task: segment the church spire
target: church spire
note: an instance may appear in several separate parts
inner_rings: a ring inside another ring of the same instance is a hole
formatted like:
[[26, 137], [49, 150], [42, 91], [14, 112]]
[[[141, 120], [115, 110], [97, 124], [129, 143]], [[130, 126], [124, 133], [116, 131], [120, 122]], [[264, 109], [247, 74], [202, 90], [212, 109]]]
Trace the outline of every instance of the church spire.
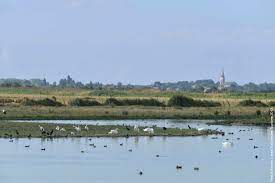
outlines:
[[222, 69], [222, 72], [220, 76], [220, 89], [223, 89], [225, 86], [225, 76], [224, 69]]

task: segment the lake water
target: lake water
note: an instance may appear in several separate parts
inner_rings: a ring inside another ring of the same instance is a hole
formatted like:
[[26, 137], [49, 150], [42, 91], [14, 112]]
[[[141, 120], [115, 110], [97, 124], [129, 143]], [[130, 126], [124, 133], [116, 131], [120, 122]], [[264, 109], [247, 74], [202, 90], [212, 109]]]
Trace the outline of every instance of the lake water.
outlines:
[[[183, 182], [194, 183], [198, 182], [223, 183], [241, 182], [248, 183], [261, 183], [270, 182], [270, 168], [271, 162], [270, 157], [270, 129], [261, 127], [237, 126], [206, 126], [205, 121], [187, 120], [126, 120], [121, 121], [117, 120], [113, 121], [58, 121], [49, 121], [47, 122], [82, 124], [125, 124], [145, 126], [156, 125], [160, 126], [186, 128], [188, 124], [193, 127], [200, 128], [220, 129], [226, 132], [226, 136], [217, 136], [219, 139], [212, 139], [213, 136], [195, 137], [144, 137], [118, 138], [79, 138], [65, 138], [49, 140], [43, 139], [14, 139], [13, 143], [6, 139], [0, 139], [0, 183], [37, 183], [86, 183], [91, 182], [100, 183], [159, 182]], [[222, 142], [228, 141], [234, 144], [229, 147], [223, 147]], [[175, 165], [183, 165], [182, 170], [177, 170]], [[142, 177], [138, 174], [140, 170], [144, 171]], [[96, 144], [96, 149], [89, 145], [92, 143]], [[195, 171], [193, 167], [199, 167], [199, 171]], [[254, 149], [254, 145], [259, 146], [259, 148]], [[233, 135], [229, 135], [228, 132], [233, 132]], [[27, 149], [25, 145], [31, 145]], [[41, 148], [47, 148], [44, 152]], [[124, 146], [119, 146], [121, 142]], [[130, 148], [133, 152], [128, 152]], [[245, 131], [238, 132], [240, 129]], [[257, 154], [258, 159], [254, 158]]]

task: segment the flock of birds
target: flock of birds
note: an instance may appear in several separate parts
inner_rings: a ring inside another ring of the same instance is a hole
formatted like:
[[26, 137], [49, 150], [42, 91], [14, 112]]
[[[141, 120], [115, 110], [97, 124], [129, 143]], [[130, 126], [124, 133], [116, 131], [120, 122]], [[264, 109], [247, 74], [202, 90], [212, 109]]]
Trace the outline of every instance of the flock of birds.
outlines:
[[[70, 134], [73, 135], [82, 131], [83, 129], [87, 131], [89, 130], [89, 126], [87, 125], [80, 127], [82, 126], [77, 125], [73, 125], [73, 127], [74, 131], [70, 131]], [[222, 147], [225, 148], [229, 148], [233, 146], [235, 144], [232, 142], [228, 140], [230, 139], [226, 138], [225, 141], [222, 142]], [[40, 130], [42, 134], [46, 133], [49, 135], [53, 134], [54, 132], [54, 130], [49, 131], [51, 132], [46, 132], [45, 128], [43, 126], [39, 125], [38, 124], [39, 130]], [[149, 134], [154, 134], [154, 128], [151, 127], [147, 127], [143, 129], [143, 131]], [[109, 135], [115, 135], [119, 134], [119, 129], [117, 128], [115, 129], [113, 129], [108, 132]], [[64, 127], [60, 127], [58, 124], [55, 128], [55, 131], [65, 132], [67, 131]], [[133, 129], [135, 132], [139, 132], [140, 131], [140, 127], [138, 125], [134, 125]], [[190, 129], [196, 129], [199, 131], [206, 130], [203, 128], [192, 128], [189, 124], [188, 127]], [[176, 164], [176, 169], [179, 170], [183, 169], [183, 165], [179, 164], [177, 166]], [[96, 148], [96, 146], [94, 143], [90, 143], [89, 145], [94, 148]], [[143, 171], [139, 169], [138, 173], [139, 175], [143, 175]], [[193, 170], [195, 171], [199, 171], [199, 167], [194, 167]], [[40, 151], [46, 151], [46, 148], [44, 147], [40, 149], [42, 150]], [[258, 146], [254, 145], [253, 148], [255, 149], [259, 148]], [[232, 135], [234, 134], [233, 132], [229, 132], [228, 135]], [[30, 148], [30, 145], [26, 145], [25, 148]], [[129, 153], [130, 152], [134, 151], [132, 149], [128, 149]], [[212, 137], [212, 139], [218, 139], [217, 135], [216, 137]], [[126, 128], [130, 130], [130, 128], [129, 126], [125, 126]], [[13, 142], [13, 140], [14, 139], [10, 138], [10, 142]], [[168, 128], [164, 127], [163, 126], [163, 130], [165, 130]], [[19, 133], [16, 129], [16, 134], [19, 135]], [[239, 132], [245, 131], [247, 130], [239, 130]], [[123, 142], [118, 145], [123, 146]], [[252, 138], [248, 139], [248, 140], [252, 141], [253, 140]], [[217, 152], [222, 153], [221, 149]], [[107, 145], [104, 145], [104, 148], [107, 148]], [[86, 152], [82, 150], [81, 153], [85, 153]], [[160, 157], [161, 156], [157, 154], [156, 157]], [[259, 155], [255, 155], [256, 160], [258, 156]], [[90, 139], [89, 137], [89, 141], [92, 141], [91, 137]], [[226, 135], [223, 132], [222, 136]], [[248, 129], [248, 131], [252, 130], [252, 128], [250, 129]], [[237, 140], [240, 140], [240, 138], [237, 138]]]

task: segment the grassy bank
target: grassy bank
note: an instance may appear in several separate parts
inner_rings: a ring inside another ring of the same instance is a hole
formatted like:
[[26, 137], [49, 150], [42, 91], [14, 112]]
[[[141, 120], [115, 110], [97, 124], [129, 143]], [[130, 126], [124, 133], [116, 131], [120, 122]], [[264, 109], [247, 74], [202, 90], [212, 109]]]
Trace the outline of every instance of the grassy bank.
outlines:
[[[56, 124], [44, 123], [22, 122], [16, 122], [0, 121], [0, 137], [5, 138], [11, 138], [9, 137], [20, 138], [28, 137], [30, 138], [34, 137], [39, 138], [47, 138], [70, 137], [118, 137], [141, 136], [196, 136], [216, 134], [221, 134], [220, 132], [211, 130], [207, 130], [199, 131], [195, 129], [187, 129], [169, 128], [165, 129], [157, 127], [154, 127], [154, 134], [149, 134], [143, 131], [144, 127], [139, 127], [139, 132], [134, 131], [133, 127], [128, 126], [116, 125], [108, 125], [104, 126], [92, 125], [88, 125], [88, 131], [84, 125], [80, 125], [81, 131], [76, 131], [73, 126], [74, 125], [68, 124]], [[112, 135], [107, 133], [111, 130], [118, 128], [118, 134]], [[43, 134], [39, 127], [39, 125], [43, 127], [45, 131]], [[65, 131], [56, 130], [57, 125], [61, 129], [62, 127]]]
[[[268, 114], [268, 108], [250, 107], [236, 107], [228, 109], [221, 107], [190, 107], [186, 108], [180, 107], [155, 107], [133, 106], [117, 106], [113, 107], [107, 106], [83, 107], [73, 107], [69, 106], [55, 107], [29, 106], [21, 106], [17, 107], [13, 106], [6, 106], [5, 109], [8, 112], [5, 114], [0, 113], [0, 120], [43, 120], [66, 119], [77, 119], [82, 120], [87, 119], [218, 119], [222, 120], [229, 119], [251, 119], [260, 118], [269, 121]], [[260, 111], [260, 115], [257, 115], [257, 111]]]

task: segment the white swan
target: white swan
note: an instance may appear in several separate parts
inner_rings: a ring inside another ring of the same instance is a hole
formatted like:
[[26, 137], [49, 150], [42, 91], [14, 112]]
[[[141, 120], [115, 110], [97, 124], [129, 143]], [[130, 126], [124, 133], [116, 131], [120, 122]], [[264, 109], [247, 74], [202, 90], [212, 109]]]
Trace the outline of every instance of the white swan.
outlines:
[[147, 128], [143, 129], [144, 132], [148, 132], [150, 134], [154, 134], [154, 129], [152, 128]]
[[88, 131], [89, 129], [89, 128], [86, 124], [84, 128], [84, 129]]
[[109, 130], [111, 131], [107, 133], [110, 134], [118, 134], [118, 128], [117, 128], [113, 130]]
[[225, 148], [228, 148], [233, 146], [233, 142], [222, 142], [222, 146]]
[[203, 128], [198, 128], [197, 130], [199, 131], [203, 131], [205, 129]]
[[66, 131], [65, 128], [62, 128], [59, 130], [65, 132]]

